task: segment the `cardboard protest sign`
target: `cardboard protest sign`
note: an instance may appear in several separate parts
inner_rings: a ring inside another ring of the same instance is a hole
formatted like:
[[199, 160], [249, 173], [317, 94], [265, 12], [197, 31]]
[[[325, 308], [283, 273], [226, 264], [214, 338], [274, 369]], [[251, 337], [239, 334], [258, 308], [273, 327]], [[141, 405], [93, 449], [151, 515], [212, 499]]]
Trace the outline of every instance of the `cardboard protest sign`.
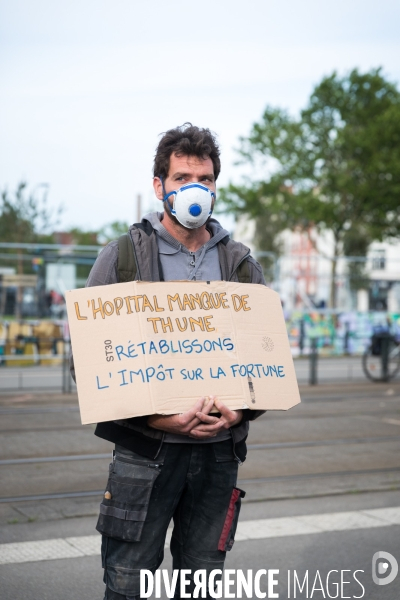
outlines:
[[174, 281], [153, 283], [131, 282], [67, 291], [66, 297], [82, 423], [90, 423], [158, 413], [171, 414], [185, 412], [202, 396], [216, 395], [231, 409], [243, 408], [277, 410], [285, 410], [300, 402], [299, 393], [280, 300], [278, 294], [262, 285], [233, 283], [222, 281], [205, 282]]

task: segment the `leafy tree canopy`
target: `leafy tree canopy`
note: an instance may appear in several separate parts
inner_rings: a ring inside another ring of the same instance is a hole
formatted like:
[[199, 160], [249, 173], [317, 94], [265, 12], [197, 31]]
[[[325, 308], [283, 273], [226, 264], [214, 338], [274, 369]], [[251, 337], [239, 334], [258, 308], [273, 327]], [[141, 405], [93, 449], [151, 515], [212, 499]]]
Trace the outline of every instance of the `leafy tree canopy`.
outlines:
[[102, 227], [99, 232], [99, 238], [102, 243], [107, 243], [113, 240], [117, 239], [122, 235], [128, 232], [129, 226], [128, 222], [122, 221], [115, 221]]
[[27, 183], [23, 181], [19, 183], [13, 195], [6, 189], [1, 192], [0, 205], [0, 238], [2, 242], [16, 243], [45, 242], [51, 241], [51, 234], [52, 230], [57, 223], [59, 217], [62, 212], [62, 206], [55, 210], [48, 208], [47, 198], [48, 186], [36, 186], [33, 191], [28, 192]]
[[89, 246], [98, 244], [98, 231], [94, 230], [86, 230], [79, 227], [72, 227], [66, 232], [72, 235], [73, 244], [80, 246], [84, 246], [88, 245]]
[[[240, 186], [232, 184], [220, 191], [223, 209], [234, 213], [268, 221], [274, 237], [285, 229], [297, 226], [307, 230], [313, 225], [318, 231], [329, 230], [333, 235], [335, 256], [344, 251], [358, 255], [364, 240], [364, 252], [372, 241], [400, 234], [400, 94], [395, 85], [384, 78], [379, 68], [366, 73], [355, 70], [345, 77], [339, 77], [336, 72], [322, 80], [313, 91], [306, 107], [296, 119], [280, 108], [267, 107], [260, 122], [253, 124], [249, 137], [240, 139], [240, 161], [261, 169], [261, 175], [252, 180], [248, 179]], [[334, 260], [332, 276], [337, 265]], [[264, 234], [271, 235], [267, 228]]]

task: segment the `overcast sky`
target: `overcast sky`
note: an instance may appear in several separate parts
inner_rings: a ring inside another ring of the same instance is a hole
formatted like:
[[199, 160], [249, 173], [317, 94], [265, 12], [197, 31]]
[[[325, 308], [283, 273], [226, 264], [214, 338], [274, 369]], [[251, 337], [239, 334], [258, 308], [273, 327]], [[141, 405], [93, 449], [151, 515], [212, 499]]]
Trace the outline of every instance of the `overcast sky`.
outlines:
[[222, 171], [218, 184], [239, 180], [240, 173], [233, 164], [238, 136], [247, 134], [267, 104], [284, 107], [295, 113], [303, 107], [314, 85], [334, 70], [344, 74], [356, 66], [364, 71], [381, 65], [391, 81], [400, 82], [400, 1], [392, 0], [205, 0], [194, 2], [178, 0], [0, 0], [0, 187], [14, 189], [21, 178], [33, 185], [49, 183], [51, 205], [65, 205], [62, 227], [96, 228], [114, 220], [136, 221], [136, 195], [142, 193], [144, 210], [152, 205], [152, 162], [159, 133], [187, 121], [210, 128], [218, 134], [222, 150]]

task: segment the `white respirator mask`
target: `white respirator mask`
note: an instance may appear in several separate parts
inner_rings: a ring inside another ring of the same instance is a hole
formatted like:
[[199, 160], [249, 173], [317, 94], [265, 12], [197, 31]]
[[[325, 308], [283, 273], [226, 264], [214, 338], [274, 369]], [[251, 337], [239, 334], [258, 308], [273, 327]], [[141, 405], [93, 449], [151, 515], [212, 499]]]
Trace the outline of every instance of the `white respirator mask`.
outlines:
[[[205, 186], [198, 183], [189, 183], [176, 190], [172, 191], [166, 194], [164, 189], [164, 197], [163, 201], [168, 203], [172, 215], [175, 216], [179, 223], [185, 227], [191, 229], [198, 228], [205, 224], [212, 213], [212, 203], [215, 198], [215, 193]], [[170, 196], [174, 196], [172, 206], [169, 200]]]

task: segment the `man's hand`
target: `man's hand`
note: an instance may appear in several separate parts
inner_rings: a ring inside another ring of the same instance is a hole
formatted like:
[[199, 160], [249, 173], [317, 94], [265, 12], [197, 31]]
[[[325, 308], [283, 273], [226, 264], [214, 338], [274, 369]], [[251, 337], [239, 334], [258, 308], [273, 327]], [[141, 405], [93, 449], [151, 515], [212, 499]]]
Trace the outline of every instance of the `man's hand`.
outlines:
[[196, 413], [196, 417], [202, 422], [200, 424], [195, 426], [189, 433], [190, 437], [198, 439], [203, 439], [213, 437], [222, 429], [228, 429], [241, 421], [243, 416], [242, 410], [231, 410], [214, 397], [210, 397], [214, 405], [222, 415], [219, 417], [208, 415], [205, 411]]
[[[188, 435], [192, 430], [202, 422], [198, 415], [202, 415], [203, 418], [207, 417], [213, 406], [215, 398], [211, 397], [207, 404], [204, 396], [189, 410], [183, 413], [174, 415], [157, 415], [157, 414], [149, 416], [147, 423], [150, 427], [174, 434]], [[205, 437], [214, 437], [217, 433], [213, 431]]]
[[[205, 439], [215, 437], [221, 429], [228, 429], [238, 423], [242, 420], [242, 410], [231, 410], [213, 396], [211, 396], [208, 404], [203, 397], [195, 404], [193, 408], [183, 413], [176, 415], [165, 416], [161, 415], [151, 415], [148, 419], [148, 426], [174, 434], [188, 435], [197, 439]], [[220, 418], [209, 414], [214, 405], [221, 414]]]

